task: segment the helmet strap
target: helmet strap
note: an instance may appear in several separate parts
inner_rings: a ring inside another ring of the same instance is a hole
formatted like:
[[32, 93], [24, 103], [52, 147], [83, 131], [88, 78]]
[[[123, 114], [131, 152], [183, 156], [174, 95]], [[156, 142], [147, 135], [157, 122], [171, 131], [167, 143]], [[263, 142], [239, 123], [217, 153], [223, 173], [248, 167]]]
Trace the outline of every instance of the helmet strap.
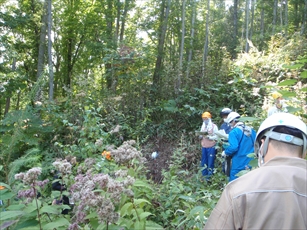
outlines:
[[305, 159], [307, 151], [307, 140], [305, 135], [303, 133], [302, 137], [303, 135], [303, 147], [302, 154], [302, 158]]
[[265, 140], [263, 144], [263, 146], [262, 157], [264, 158], [267, 153], [269, 142], [269, 140], [273, 129], [272, 127], [269, 131], [264, 134], [264, 136], [266, 136]]

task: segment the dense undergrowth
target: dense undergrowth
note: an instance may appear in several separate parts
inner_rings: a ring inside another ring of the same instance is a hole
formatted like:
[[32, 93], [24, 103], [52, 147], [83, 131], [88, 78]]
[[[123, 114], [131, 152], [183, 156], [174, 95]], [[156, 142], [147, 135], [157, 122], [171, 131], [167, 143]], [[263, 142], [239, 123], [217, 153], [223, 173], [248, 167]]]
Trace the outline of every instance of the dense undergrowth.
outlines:
[[[222, 75], [204, 87], [184, 90], [175, 98], [170, 96], [158, 102], [151, 102], [140, 111], [135, 111], [134, 102], [126, 102], [122, 97], [113, 95], [102, 97], [95, 91], [85, 90], [81, 93], [71, 93], [70, 97], [49, 101], [31, 102], [37, 88], [34, 87], [25, 101], [22, 109], [9, 112], [1, 122], [1, 156], [0, 193], [2, 202], [1, 209], [1, 229], [167, 229], [202, 229], [212, 209], [215, 205], [228, 180], [221, 170], [223, 161], [219, 151], [216, 163], [216, 172], [209, 183], [202, 181], [200, 163], [200, 147], [195, 135], [195, 130], [199, 130], [201, 122], [200, 115], [204, 110], [209, 110], [213, 115], [214, 122], [220, 125], [219, 110], [227, 106], [243, 115], [245, 121], [256, 129], [266, 116], [266, 110], [271, 102], [269, 94], [276, 90], [282, 93], [287, 101], [289, 112], [299, 115], [306, 121], [307, 65], [307, 40], [297, 36], [287, 40], [273, 38], [267, 55], [253, 47], [249, 54], [243, 54], [233, 62], [225, 57]], [[69, 196], [73, 205], [52, 205], [54, 199], [59, 199], [62, 195]], [[66, 191], [53, 191], [50, 184], [57, 181], [65, 185]], [[171, 151], [164, 151], [163, 144], [172, 144]], [[158, 158], [152, 160], [151, 155], [155, 151], [160, 152]], [[67, 215], [60, 213], [65, 209], [70, 209]], [[59, 173], [60, 179], [54, 180], [55, 173]], [[159, 173], [157, 181], [153, 177], [154, 173]], [[149, 167], [157, 164], [161, 167]], [[150, 169], [159, 170], [154, 172]]]

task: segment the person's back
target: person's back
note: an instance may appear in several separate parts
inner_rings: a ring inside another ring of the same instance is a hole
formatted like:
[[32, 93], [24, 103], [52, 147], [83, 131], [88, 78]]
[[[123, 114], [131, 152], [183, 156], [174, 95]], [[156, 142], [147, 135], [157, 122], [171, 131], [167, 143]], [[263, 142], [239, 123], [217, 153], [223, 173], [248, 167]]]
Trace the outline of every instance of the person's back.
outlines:
[[[230, 181], [231, 181], [237, 178], [236, 174], [243, 170], [250, 168], [249, 163], [252, 160], [247, 155], [254, 152], [254, 142], [256, 134], [255, 130], [250, 127], [245, 125], [241, 121], [240, 123], [237, 119], [233, 119], [230, 123], [235, 124], [234, 128], [230, 131], [228, 139], [229, 145], [224, 151], [227, 156], [232, 156], [232, 161], [230, 173]], [[238, 115], [240, 114], [233, 112], [229, 115], [231, 119], [231, 114]]]
[[255, 152], [258, 157], [259, 168], [251, 171], [226, 185], [221, 197], [206, 223], [205, 229], [282, 229], [286, 230], [293, 229], [307, 229], [307, 161], [305, 160], [307, 147], [307, 127], [299, 118], [291, 114], [283, 113], [279, 113], [271, 116], [262, 123], [257, 133], [255, 144]]
[[[277, 229], [306, 229], [307, 223], [307, 161], [299, 158], [290, 158], [276, 157], [268, 162], [260, 169], [254, 170], [228, 184], [225, 190], [226, 196], [223, 197], [228, 200], [222, 200], [217, 206], [217, 210], [227, 210], [221, 217], [219, 212], [213, 212], [210, 217], [219, 221], [211, 221], [206, 225], [206, 229]], [[227, 209], [229, 204], [237, 210]]]

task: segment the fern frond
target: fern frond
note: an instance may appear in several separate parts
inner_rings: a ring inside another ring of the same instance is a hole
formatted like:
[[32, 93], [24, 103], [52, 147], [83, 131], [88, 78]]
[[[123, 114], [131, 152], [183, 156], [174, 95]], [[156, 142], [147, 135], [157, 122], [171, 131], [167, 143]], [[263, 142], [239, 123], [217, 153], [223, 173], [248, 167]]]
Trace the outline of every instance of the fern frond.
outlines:
[[8, 175], [9, 184], [11, 184], [14, 180], [14, 178], [15, 174], [26, 171], [27, 170], [33, 167], [36, 167], [41, 166], [41, 157], [40, 150], [37, 148], [34, 148], [27, 150], [25, 155], [13, 161], [10, 165], [10, 171]]

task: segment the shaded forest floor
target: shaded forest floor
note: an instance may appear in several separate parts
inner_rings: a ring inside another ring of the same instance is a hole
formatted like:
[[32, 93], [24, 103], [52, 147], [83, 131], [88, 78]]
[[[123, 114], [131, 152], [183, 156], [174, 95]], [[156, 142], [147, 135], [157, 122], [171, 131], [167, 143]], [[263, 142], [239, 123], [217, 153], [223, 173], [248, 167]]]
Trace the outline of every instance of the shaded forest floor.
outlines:
[[[148, 141], [150, 142], [145, 145], [147, 146], [142, 146], [142, 151], [144, 154], [147, 160], [146, 165], [145, 165], [148, 171], [147, 173], [147, 177], [148, 179], [152, 179], [155, 183], [161, 183], [163, 179], [162, 172], [164, 170], [168, 170], [171, 158], [173, 152], [176, 147], [174, 142], [160, 141], [157, 143], [154, 141]], [[159, 153], [158, 158], [152, 159], [151, 154], [156, 151]]]

